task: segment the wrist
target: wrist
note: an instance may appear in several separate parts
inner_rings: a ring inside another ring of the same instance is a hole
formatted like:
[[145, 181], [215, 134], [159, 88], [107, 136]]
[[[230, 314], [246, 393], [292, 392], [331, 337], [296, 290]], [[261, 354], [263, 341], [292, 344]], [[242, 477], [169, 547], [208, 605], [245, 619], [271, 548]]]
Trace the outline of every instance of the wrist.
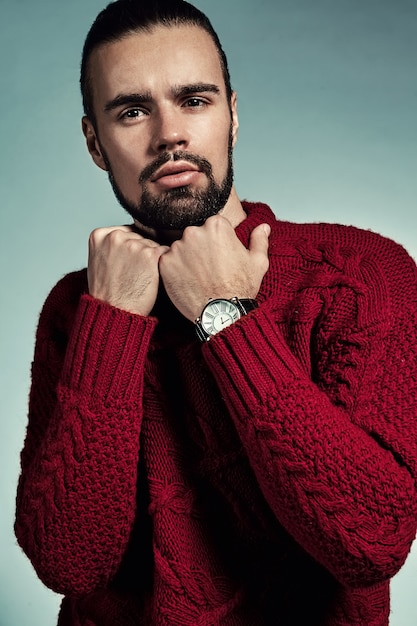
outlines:
[[234, 323], [257, 307], [257, 302], [253, 299], [233, 297], [229, 299], [218, 298], [210, 299], [204, 308], [200, 316], [196, 318], [195, 325], [197, 336], [202, 342], [205, 342], [222, 330]]

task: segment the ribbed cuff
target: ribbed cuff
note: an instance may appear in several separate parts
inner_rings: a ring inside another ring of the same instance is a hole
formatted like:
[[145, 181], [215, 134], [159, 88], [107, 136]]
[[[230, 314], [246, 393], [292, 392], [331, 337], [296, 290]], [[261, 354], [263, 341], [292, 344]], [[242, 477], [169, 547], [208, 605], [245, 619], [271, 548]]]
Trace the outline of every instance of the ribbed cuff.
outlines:
[[258, 400], [277, 388], [277, 382], [288, 383], [296, 379], [305, 380], [306, 375], [299, 362], [290, 350], [284, 339], [276, 322], [267, 307], [261, 305], [257, 310], [252, 312], [217, 335], [203, 346], [203, 354], [221, 389], [227, 390], [227, 395], [234, 394], [236, 402], [240, 402], [245, 407], [252, 402], [258, 402]]
[[87, 295], [83, 295], [80, 301], [66, 353], [62, 376], [62, 383], [71, 389], [100, 396], [105, 400], [111, 397], [122, 397], [127, 401], [136, 397], [142, 390], [144, 365], [151, 337], [157, 322], [155, 318], [136, 315], [116, 308]]

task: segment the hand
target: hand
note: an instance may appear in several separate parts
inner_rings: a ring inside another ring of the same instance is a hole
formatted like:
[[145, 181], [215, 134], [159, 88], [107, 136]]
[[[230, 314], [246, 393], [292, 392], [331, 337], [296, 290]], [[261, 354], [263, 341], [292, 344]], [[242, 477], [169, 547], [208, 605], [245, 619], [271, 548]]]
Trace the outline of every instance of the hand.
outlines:
[[255, 298], [258, 293], [263, 277], [269, 267], [268, 254], [268, 239], [271, 228], [266, 223], [258, 226], [252, 231], [248, 250], [239, 240], [233, 228], [227, 219], [218, 214], [208, 219], [202, 226], [186, 228], [181, 239], [174, 242], [166, 253], [159, 260], [159, 271], [169, 298], [181, 313], [192, 322], [198, 317], [209, 298], [230, 298], [236, 296], [240, 298]]
[[155, 303], [159, 285], [159, 276], [158, 263], [161, 256], [169, 249], [165, 246], [161, 246], [152, 240], [147, 239], [136, 233], [131, 226], [118, 226], [116, 227], [100, 228], [93, 231], [90, 236], [89, 243], [88, 277], [89, 293], [93, 296], [118, 308], [140, 315], [149, 315]]

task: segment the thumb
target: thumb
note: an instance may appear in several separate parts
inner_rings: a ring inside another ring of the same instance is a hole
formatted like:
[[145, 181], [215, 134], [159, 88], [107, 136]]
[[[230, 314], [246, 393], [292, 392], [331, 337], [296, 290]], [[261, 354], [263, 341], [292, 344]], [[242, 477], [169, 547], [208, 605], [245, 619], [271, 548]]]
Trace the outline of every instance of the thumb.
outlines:
[[251, 252], [264, 254], [266, 256], [268, 252], [269, 242], [269, 237], [271, 230], [270, 225], [264, 223], [257, 226], [252, 232], [250, 236], [249, 249]]

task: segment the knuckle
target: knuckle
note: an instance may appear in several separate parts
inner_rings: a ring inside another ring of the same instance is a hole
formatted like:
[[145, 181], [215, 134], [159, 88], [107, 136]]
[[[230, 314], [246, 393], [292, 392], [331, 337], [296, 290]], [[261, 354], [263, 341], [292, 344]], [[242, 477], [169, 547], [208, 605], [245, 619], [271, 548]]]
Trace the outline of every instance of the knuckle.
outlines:
[[269, 267], [270, 264], [269, 259], [266, 255], [264, 258], [263, 256], [263, 263], [261, 263], [261, 272], [262, 270], [264, 274], [268, 271]]
[[124, 240], [124, 245], [128, 253], [134, 253], [137, 247], [136, 244], [136, 241], [129, 239], [125, 241]]
[[179, 248], [177, 239], [176, 241], [173, 241], [170, 246], [169, 253], [171, 255], [175, 254], [178, 250]]
[[129, 243], [133, 249], [137, 250], [141, 257], [149, 261], [154, 261], [158, 259], [160, 254], [158, 247], [149, 245], [139, 245], [137, 248], [137, 241], [130, 241]]
[[[187, 241], [194, 240], [198, 235], [201, 231], [201, 227], [197, 226], [187, 226], [184, 230], [182, 235], [182, 239], [183, 241]], [[171, 244], [171, 249], [176, 245], [174, 244], [178, 244], [178, 239]]]
[[102, 228], [96, 228], [90, 233], [89, 238], [89, 243], [92, 244], [96, 244], [101, 238], [103, 230]]
[[208, 218], [206, 222], [208, 225], [213, 227], [216, 229], [218, 229], [224, 226], [226, 221], [225, 218], [218, 214], [217, 214]]
[[124, 234], [121, 230], [117, 229], [113, 229], [108, 232], [107, 237], [111, 243], [112, 242], [117, 243], [124, 239]]

